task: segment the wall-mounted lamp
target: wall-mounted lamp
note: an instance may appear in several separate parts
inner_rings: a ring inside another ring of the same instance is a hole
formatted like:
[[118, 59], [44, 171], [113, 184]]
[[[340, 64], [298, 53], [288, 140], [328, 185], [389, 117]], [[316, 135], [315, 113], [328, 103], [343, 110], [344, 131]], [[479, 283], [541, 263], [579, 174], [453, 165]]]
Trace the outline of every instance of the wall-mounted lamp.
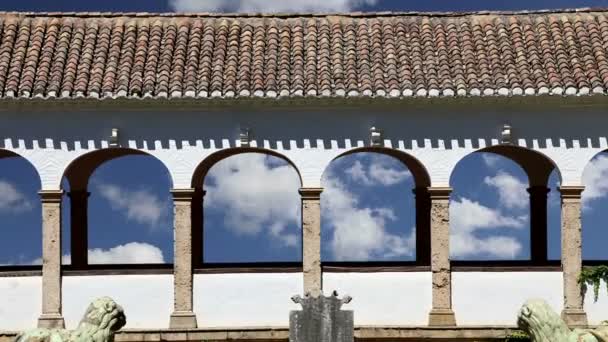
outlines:
[[371, 127], [370, 130], [370, 146], [376, 147], [380, 147], [383, 146], [383, 135], [382, 130], [379, 129], [375, 127]]
[[119, 147], [119, 132], [118, 128], [112, 128], [111, 133], [111, 135], [109, 141], [109, 146], [112, 147]]
[[511, 144], [512, 142], [512, 129], [511, 125], [507, 124], [504, 124], [501, 130], [501, 144]]
[[245, 129], [241, 129], [241, 131], [239, 135], [240, 145], [242, 147], [250, 147], [251, 138], [252, 138], [251, 134], [251, 130], [248, 128], [243, 128]]

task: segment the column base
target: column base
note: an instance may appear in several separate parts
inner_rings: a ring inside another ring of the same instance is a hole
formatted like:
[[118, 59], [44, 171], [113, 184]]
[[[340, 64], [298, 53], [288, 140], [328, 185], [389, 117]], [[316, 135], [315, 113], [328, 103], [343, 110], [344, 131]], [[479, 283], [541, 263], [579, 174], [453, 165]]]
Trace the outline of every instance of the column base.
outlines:
[[432, 309], [429, 315], [429, 326], [456, 326], [456, 321], [454, 312], [450, 309]]
[[46, 329], [61, 328], [61, 329], [65, 328], [65, 324], [64, 319], [61, 315], [61, 314], [56, 313], [58, 314], [42, 314], [38, 319], [38, 328], [48, 328]]
[[197, 328], [197, 321], [195, 313], [190, 311], [176, 311], [171, 314], [169, 328], [172, 329], [182, 329]]
[[561, 314], [562, 318], [567, 325], [572, 328], [588, 328], [588, 322], [587, 315], [585, 311], [580, 309], [564, 309]]

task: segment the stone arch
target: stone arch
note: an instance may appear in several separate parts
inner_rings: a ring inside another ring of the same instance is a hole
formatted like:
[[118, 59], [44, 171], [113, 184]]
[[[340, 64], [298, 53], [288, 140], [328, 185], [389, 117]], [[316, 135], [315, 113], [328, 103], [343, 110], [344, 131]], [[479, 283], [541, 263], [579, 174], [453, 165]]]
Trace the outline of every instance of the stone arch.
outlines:
[[68, 182], [70, 189], [69, 195], [71, 207], [70, 214], [70, 225], [71, 243], [70, 250], [72, 267], [79, 268], [87, 267], [88, 263], [88, 213], [89, 181], [91, 177], [98, 168], [104, 164], [115, 159], [128, 156], [147, 156], [151, 157], [163, 166], [169, 179], [171, 184], [173, 183], [168, 167], [163, 161], [152, 154], [145, 151], [129, 148], [118, 147], [114, 148], [104, 148], [88, 152], [74, 159], [65, 169], [63, 175]]
[[430, 265], [431, 260], [430, 239], [430, 224], [431, 220], [430, 205], [430, 194], [428, 189], [431, 185], [431, 177], [425, 165], [416, 157], [403, 151], [391, 148], [381, 147], [368, 146], [350, 149], [334, 157], [324, 168], [323, 175], [330, 166], [332, 162], [343, 157], [359, 153], [376, 153], [392, 157], [402, 163], [410, 172], [414, 181], [414, 187], [412, 190], [415, 200], [415, 225], [416, 233], [415, 250], [416, 248], [415, 263], [418, 265]]
[[302, 177], [300, 171], [294, 162], [284, 155], [273, 150], [263, 148], [251, 147], [236, 147], [221, 150], [211, 154], [198, 164], [194, 171], [191, 184], [192, 188], [198, 189], [202, 187], [205, 178], [212, 167], [220, 161], [239, 154], [250, 153], [255, 153], [264, 154], [283, 159], [289, 164], [290, 164], [297, 173], [300, 180], [300, 184], [302, 185]]
[[269, 149], [253, 147], [235, 147], [217, 151], [209, 155], [196, 166], [191, 182], [191, 186], [195, 192], [192, 201], [192, 261], [194, 266], [200, 266], [203, 260], [204, 234], [204, 218], [202, 206], [205, 193], [204, 184], [210, 170], [221, 161], [238, 155], [249, 154], [257, 154], [275, 157], [285, 161], [296, 173], [298, 177], [299, 187], [303, 186], [302, 176], [296, 164], [288, 157], [276, 151]]
[[[518, 164], [524, 171], [528, 177], [530, 186], [546, 186], [549, 177], [553, 170], [557, 170], [558, 175], [561, 181], [561, 173], [555, 162], [550, 158], [544, 154], [538, 151], [524, 147], [512, 145], [496, 145], [477, 150], [465, 155], [454, 165], [456, 165], [474, 153], [485, 152], [496, 154], [502, 156], [511, 160]], [[450, 178], [450, 185], [455, 168], [451, 170]]]
[[497, 145], [479, 149], [467, 154], [458, 160], [451, 172], [449, 179], [450, 186], [452, 185], [455, 172], [461, 162], [474, 154], [485, 152], [494, 154], [503, 157], [512, 161], [522, 169], [527, 178], [528, 184], [527, 190], [530, 195], [529, 215], [530, 225], [530, 247], [531, 262], [535, 264], [546, 264], [548, 260], [548, 227], [547, 196], [550, 190], [548, 182], [551, 175], [555, 170], [560, 181], [561, 181], [561, 173], [555, 162], [550, 158], [541, 152], [525, 147], [513, 145]]
[[416, 188], [426, 188], [431, 186], [431, 179], [428, 170], [420, 160], [413, 156], [403, 151], [395, 149], [382, 147], [361, 147], [359, 148], [354, 148], [340, 154], [332, 159], [325, 167], [325, 171], [333, 161], [347, 155], [363, 152], [370, 152], [382, 154], [390, 156], [400, 161], [409, 169], [412, 174]]
[[[23, 216], [18, 220], [19, 228], [17, 234], [27, 234], [29, 230], [23, 229], [29, 220], [33, 220], [35, 222], [35, 236], [30, 236], [26, 237], [18, 235], [19, 239], [28, 244], [28, 245], [33, 242], [38, 245], [38, 251], [40, 254], [36, 255], [31, 259], [13, 260], [0, 260], [0, 263], [4, 263], [11, 264], [15, 262], [18, 264], [30, 264], [34, 259], [42, 257], [42, 247], [43, 243], [42, 238], [42, 219], [40, 209], [34, 210], [36, 206], [32, 205], [33, 201], [39, 201], [35, 196], [32, 202], [28, 200], [24, 199], [17, 204], [16, 210], [20, 210], [22, 205], [29, 207], [28, 217], [23, 221]], [[30, 183], [35, 186], [35, 191], [40, 191], [42, 184], [40, 173], [35, 164], [30, 160], [24, 156], [16, 152], [9, 150], [0, 148], [0, 161], [10, 158], [15, 158], [25, 162], [27, 168], [33, 171], [34, 181]], [[1, 240], [9, 242], [13, 240], [4, 235], [3, 235]], [[14, 245], [18, 248], [24, 247], [18, 243]], [[0, 226], [4, 226], [7, 222], [3, 220]], [[29, 184], [32, 177], [28, 177], [27, 181]], [[19, 187], [15, 187], [13, 190], [19, 190]], [[10, 182], [12, 178], [6, 179]], [[6, 186], [13, 186], [10, 183]], [[14, 251], [15, 256], [18, 252]], [[12, 249], [8, 248], [9, 252]], [[29, 232], [34, 232], [33, 230]], [[23, 251], [18, 251], [20, 253]]]

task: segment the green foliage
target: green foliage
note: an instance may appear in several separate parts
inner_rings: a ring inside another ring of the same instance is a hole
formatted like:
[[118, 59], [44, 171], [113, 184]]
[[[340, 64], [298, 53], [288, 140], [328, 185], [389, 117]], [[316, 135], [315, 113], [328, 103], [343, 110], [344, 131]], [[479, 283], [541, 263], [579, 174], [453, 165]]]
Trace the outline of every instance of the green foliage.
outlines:
[[516, 332], [513, 332], [506, 337], [505, 342], [525, 341], [527, 342], [531, 341], [530, 336], [524, 332], [518, 331], [514, 331]]
[[597, 302], [599, 294], [599, 290], [602, 280], [604, 281], [608, 290], [608, 265], [599, 265], [601, 266], [584, 267], [578, 279], [583, 295], [585, 295], [589, 286], [592, 286], [594, 291], [594, 301]]

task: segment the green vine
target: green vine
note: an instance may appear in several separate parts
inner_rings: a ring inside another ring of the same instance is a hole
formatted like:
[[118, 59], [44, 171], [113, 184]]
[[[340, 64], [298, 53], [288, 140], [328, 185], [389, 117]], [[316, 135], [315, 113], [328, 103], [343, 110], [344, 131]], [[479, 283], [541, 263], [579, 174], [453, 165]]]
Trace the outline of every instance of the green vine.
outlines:
[[528, 342], [531, 341], [529, 335], [524, 332], [520, 331], [516, 331], [514, 332], [513, 332], [506, 337], [505, 342], [509, 342], [524, 341]]
[[578, 283], [580, 284], [583, 297], [587, 292], [588, 286], [592, 286], [594, 293], [594, 302], [597, 302], [598, 299], [600, 286], [603, 280], [608, 290], [608, 265], [599, 265], [601, 266], [584, 267], [578, 279]]

